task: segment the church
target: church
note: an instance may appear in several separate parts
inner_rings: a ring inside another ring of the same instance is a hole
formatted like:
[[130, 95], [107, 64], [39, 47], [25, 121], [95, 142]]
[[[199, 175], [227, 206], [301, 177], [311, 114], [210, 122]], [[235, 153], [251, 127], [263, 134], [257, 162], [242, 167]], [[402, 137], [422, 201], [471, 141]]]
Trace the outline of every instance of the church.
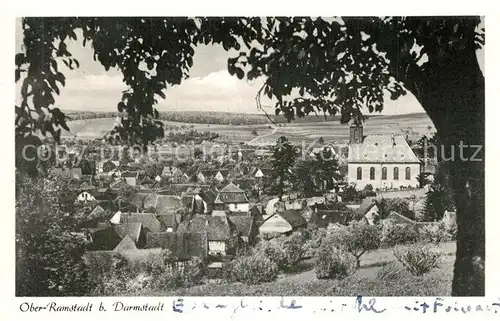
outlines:
[[403, 136], [396, 134], [376, 134], [363, 136], [363, 125], [350, 125], [350, 134], [348, 158], [348, 183], [355, 183], [357, 189], [363, 189], [366, 185], [371, 184], [374, 189], [379, 189], [383, 190], [404, 187], [419, 187], [419, 182], [417, 177], [421, 171], [422, 163], [416, 156]]

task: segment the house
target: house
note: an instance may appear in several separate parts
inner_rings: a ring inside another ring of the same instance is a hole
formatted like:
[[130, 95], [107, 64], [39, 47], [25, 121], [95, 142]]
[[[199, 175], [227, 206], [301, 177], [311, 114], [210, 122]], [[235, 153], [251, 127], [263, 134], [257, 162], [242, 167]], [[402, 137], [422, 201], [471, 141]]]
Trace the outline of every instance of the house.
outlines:
[[125, 180], [120, 178], [110, 184], [110, 188], [114, 190], [119, 190], [124, 187], [129, 186], [130, 186]]
[[159, 195], [155, 193], [149, 194], [143, 194], [145, 196], [143, 205], [144, 209], [154, 209], [155, 214], [161, 214], [170, 213], [179, 209], [183, 208], [183, 204], [181, 198], [181, 197], [173, 195]]
[[163, 226], [161, 222], [156, 218], [155, 214], [151, 213], [132, 213], [128, 214], [121, 214], [121, 224], [130, 223], [141, 223], [142, 226], [146, 233], [153, 232], [159, 232], [163, 231]]
[[265, 176], [261, 169], [257, 168], [254, 174], [253, 175], [254, 177], [259, 179], [264, 177]]
[[220, 183], [222, 183], [225, 179], [225, 178], [227, 175], [227, 171], [218, 170], [216, 174], [215, 173], [214, 180], [215, 180]]
[[325, 228], [329, 226], [327, 225], [334, 224], [347, 225], [350, 218], [350, 212], [342, 210], [323, 210], [317, 209], [312, 212], [310, 218], [309, 223], [321, 228]]
[[[81, 221], [77, 226], [77, 230], [95, 230], [99, 228], [99, 223], [104, 222], [109, 219], [107, 211], [100, 205], [96, 204]], [[104, 227], [108, 226], [107, 222]]]
[[251, 178], [246, 178], [248, 179], [242, 178], [238, 179], [233, 180], [233, 182], [236, 186], [245, 191], [249, 191], [256, 190], [258, 187], [258, 185], [255, 179]]
[[133, 250], [137, 250], [137, 248], [136, 244], [129, 235], [126, 235], [120, 242], [113, 250], [116, 251], [122, 251]]
[[265, 217], [266, 215], [268, 216], [273, 215], [276, 211], [277, 205], [280, 201], [278, 197], [274, 198], [273, 198], [267, 201], [265, 208]]
[[162, 171], [162, 172], [161, 176], [166, 178], [166, 180], [171, 182], [174, 183], [179, 183], [184, 173], [176, 167], [170, 166], [165, 166]]
[[175, 214], [162, 214], [157, 216], [157, 218], [161, 223], [161, 231], [164, 232], [176, 232], [178, 226], [178, 222]]
[[79, 167], [61, 168], [63, 167], [54, 167], [56, 168], [52, 168], [51, 172], [56, 175], [64, 177], [71, 178], [78, 180], [82, 179], [83, 174], [82, 173], [82, 169]]
[[245, 192], [234, 184], [232, 182], [222, 189], [221, 189], [215, 201], [219, 201], [223, 203], [229, 211], [234, 212], [249, 212], [249, 200]]
[[306, 220], [301, 215], [300, 211], [294, 210], [286, 210], [284, 211], [280, 211], [270, 216], [260, 225], [259, 230], [259, 234], [269, 234], [276, 233], [285, 234], [290, 233], [298, 228], [305, 227], [307, 224]]
[[188, 261], [195, 257], [197, 257], [206, 260], [208, 253], [208, 241], [206, 232], [198, 233], [190, 233], [168, 232], [162, 232], [160, 233], [148, 233], [146, 242], [148, 250], [149, 249], [157, 248], [168, 249], [174, 258], [179, 261]]
[[137, 248], [141, 248], [145, 246], [146, 235], [142, 227], [141, 223], [126, 223], [122, 224], [114, 225], [98, 230], [91, 234], [91, 242], [88, 246], [88, 251], [100, 251], [113, 250], [128, 236], [133, 241]]
[[155, 192], [159, 195], [165, 195], [178, 196], [179, 194], [174, 190], [170, 188], [163, 188]]
[[363, 136], [363, 125], [350, 125], [350, 132], [349, 150], [348, 161], [348, 183], [355, 183], [358, 189], [362, 189], [369, 184], [375, 189], [386, 189], [399, 188], [403, 186], [419, 187], [419, 183], [417, 177], [421, 171], [422, 166], [421, 162], [416, 156], [408, 144], [403, 135], [394, 134], [390, 135], [378, 134]]
[[294, 199], [292, 200], [288, 200], [284, 201], [284, 209], [287, 210], [303, 210], [307, 205], [307, 201], [303, 199]]
[[337, 158], [337, 155], [333, 145], [329, 144], [326, 144], [328, 145], [318, 147], [318, 146], [312, 148], [310, 153], [309, 156], [315, 158], [317, 154], [323, 155], [320, 153], [326, 152], [324, 151], [331, 152], [331, 156], [334, 158]]
[[229, 219], [234, 225], [239, 234], [238, 234], [241, 239], [246, 246], [253, 244], [255, 237], [258, 233], [258, 229], [254, 217], [246, 216], [230, 216]]
[[233, 253], [236, 248], [236, 246], [233, 241], [237, 239], [237, 232], [226, 216], [194, 215], [192, 218], [185, 220], [178, 225], [177, 232], [180, 233], [207, 233], [208, 245], [208, 255], [223, 256]]
[[390, 221], [394, 224], [414, 224], [418, 223], [396, 212], [392, 211], [384, 220], [385, 221]]
[[96, 200], [94, 196], [90, 193], [87, 191], [82, 191], [79, 195], [78, 193], [77, 200], [79, 202], [87, 202], [94, 201]]
[[355, 216], [356, 218], [362, 220], [360, 219], [365, 220], [368, 224], [373, 225], [374, 223], [375, 218], [379, 215], [379, 209], [377, 205], [375, 197], [366, 197], [362, 202], [357, 210], [356, 209]]
[[207, 183], [211, 181], [214, 177], [215, 174], [214, 171], [206, 170], [205, 170], [198, 172], [198, 174], [196, 176], [198, 182], [203, 183]]
[[139, 176], [137, 171], [126, 171], [128, 172], [124, 172], [121, 174], [121, 178], [123, 178], [127, 184], [131, 186], [135, 186], [137, 185], [137, 181]]
[[310, 222], [312, 215], [312, 214], [314, 211], [313, 207], [311, 206], [306, 206], [300, 213], [303, 218], [308, 222]]
[[209, 189], [205, 191], [202, 191], [196, 195], [194, 196], [194, 200], [195, 204], [194, 209], [195, 213], [202, 214], [207, 214], [212, 213], [214, 207], [214, 203], [217, 198], [218, 194], [213, 190]]

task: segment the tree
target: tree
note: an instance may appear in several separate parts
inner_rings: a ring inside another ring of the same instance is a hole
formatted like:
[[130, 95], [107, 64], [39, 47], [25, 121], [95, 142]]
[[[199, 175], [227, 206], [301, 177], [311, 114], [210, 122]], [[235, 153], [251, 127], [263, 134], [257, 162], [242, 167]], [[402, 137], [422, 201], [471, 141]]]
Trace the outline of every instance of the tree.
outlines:
[[[180, 83], [192, 65], [193, 47], [201, 43], [219, 43], [226, 49], [240, 50], [242, 42], [249, 49], [228, 60], [228, 72], [240, 78], [254, 79], [262, 76], [266, 79], [257, 96], [257, 105], [261, 107], [259, 98], [263, 94], [276, 100], [276, 114], [282, 113], [289, 120], [317, 111], [327, 114], [339, 114], [342, 122], [363, 122], [362, 110], [382, 111], [385, 92], [390, 91], [392, 100], [409, 91], [417, 98], [433, 122], [445, 151], [449, 153], [458, 146], [462, 146], [462, 157], [451, 162], [450, 173], [457, 211], [457, 255], [452, 291], [453, 295], [484, 295], [485, 226], [484, 219], [484, 148], [476, 149], [484, 146], [484, 79], [476, 58], [476, 50], [484, 44], [484, 29], [479, 30], [480, 17], [429, 17], [341, 18], [328, 21], [322, 18], [286, 17], [252, 18], [23, 18], [25, 53], [16, 54], [16, 81], [26, 74], [21, 91], [23, 100], [20, 106], [16, 106], [16, 145], [25, 144], [24, 140], [36, 130], [51, 134], [57, 140], [60, 136], [60, 128], [54, 128], [54, 123], [65, 128], [65, 115], [54, 106], [54, 94], [59, 92], [58, 83], [64, 85], [64, 75], [57, 71], [58, 60], [63, 60], [71, 68], [79, 65], [67, 50], [66, 39], [76, 39], [75, 29], [82, 28], [84, 43], [92, 40], [95, 56], [106, 68], [118, 67], [123, 73], [128, 88], [117, 108], [122, 114], [122, 120], [113, 134], [129, 142], [136, 140], [144, 144], [161, 135], [161, 126], [155, 119], [158, 113], [153, 107], [156, 95], [164, 97], [163, 88]], [[145, 63], [153, 73], [139, 69], [139, 63]], [[60, 40], [58, 47], [54, 46], [55, 40]], [[292, 95], [297, 90], [300, 96]], [[31, 117], [34, 112], [40, 117]], [[470, 161], [473, 155], [477, 161]]]
[[323, 150], [315, 154], [314, 160], [314, 164], [312, 169], [313, 173], [316, 178], [317, 184], [319, 188], [323, 193], [334, 188], [334, 182], [339, 181], [342, 177], [339, 171], [339, 166], [338, 161], [335, 156], [333, 152], [330, 148], [324, 148]]
[[296, 148], [292, 145], [290, 143], [286, 137], [282, 136], [277, 140], [275, 147], [273, 147], [272, 164], [272, 171], [271, 176], [272, 180], [276, 183], [276, 188], [281, 202], [286, 187], [286, 183], [290, 183], [293, 179], [293, 175], [291, 169], [297, 157], [296, 152]]
[[16, 181], [16, 296], [79, 296], [87, 294], [89, 282], [88, 277], [82, 257], [85, 251], [86, 239], [74, 233], [78, 224], [82, 221], [84, 212], [78, 209], [74, 201], [77, 195], [77, 183], [73, 180], [60, 177], [50, 177], [32, 178], [20, 176]]
[[316, 192], [316, 186], [313, 178], [315, 178], [311, 174], [313, 166], [314, 161], [310, 159], [305, 160], [299, 160], [295, 163], [293, 171], [294, 172], [293, 183], [294, 189], [302, 192], [305, 197], [310, 197], [315, 196]]
[[427, 185], [431, 182], [428, 177], [429, 177], [430, 173], [422, 172], [418, 174], [416, 178], [417, 179], [419, 183], [419, 187], [423, 188], [423, 187]]
[[438, 167], [434, 176], [434, 181], [431, 183], [427, 192], [424, 207], [424, 221], [440, 221], [443, 217], [445, 210], [455, 210], [455, 205], [453, 201], [453, 190], [450, 188], [449, 177], [446, 169], [443, 164]]
[[334, 243], [338, 244], [340, 248], [352, 254], [356, 260], [356, 267], [360, 269], [360, 259], [362, 255], [371, 250], [374, 250], [380, 247], [381, 241], [380, 232], [377, 226], [373, 225], [369, 225], [362, 222], [352, 221], [350, 225], [335, 232], [334, 238]]

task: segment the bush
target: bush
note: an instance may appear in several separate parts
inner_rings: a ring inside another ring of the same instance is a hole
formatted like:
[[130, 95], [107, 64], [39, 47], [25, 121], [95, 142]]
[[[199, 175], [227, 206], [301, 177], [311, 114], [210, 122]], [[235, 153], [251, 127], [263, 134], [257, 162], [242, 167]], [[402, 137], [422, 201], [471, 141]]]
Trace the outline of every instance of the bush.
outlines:
[[253, 250], [253, 254], [261, 254], [269, 259], [280, 269], [284, 268], [287, 264], [287, 259], [286, 254], [284, 250], [280, 245], [277, 239], [271, 240], [263, 240], [258, 243]]
[[390, 263], [390, 264], [385, 265], [377, 272], [376, 277], [378, 280], [385, 281], [392, 281], [399, 280], [404, 277], [401, 268], [394, 263]]
[[433, 269], [439, 266], [440, 253], [436, 249], [429, 246], [419, 243], [403, 248], [395, 248], [393, 252], [396, 258], [412, 275], [417, 276], [421, 276], [429, 272]]
[[417, 242], [419, 235], [415, 224], [395, 224], [391, 222], [383, 222], [382, 225], [382, 233], [381, 231], [382, 243], [383, 245], [392, 247], [396, 245], [411, 244]]
[[371, 184], [367, 184], [364, 188], [365, 191], [372, 192], [374, 190], [372, 185]]
[[299, 233], [294, 233], [288, 237], [284, 237], [279, 240], [278, 244], [282, 249], [284, 253], [284, 258], [285, 256], [284, 263], [285, 267], [290, 269], [294, 269], [299, 261], [303, 258], [305, 252], [304, 247], [305, 238]]
[[261, 253], [255, 253], [249, 256], [241, 256], [235, 259], [230, 270], [230, 274], [233, 281], [236, 281], [251, 285], [254, 284], [259, 284], [265, 282], [270, 282], [276, 279], [278, 272], [278, 266], [266, 256]]
[[419, 241], [425, 243], [431, 243], [438, 244], [443, 242], [447, 242], [453, 240], [453, 235], [447, 230], [445, 225], [442, 221], [438, 223], [429, 223], [423, 224], [419, 226], [418, 237]]
[[316, 256], [317, 252], [319, 249], [321, 245], [323, 240], [326, 238], [327, 234], [327, 229], [323, 228], [318, 228], [312, 232], [309, 240], [305, 241], [304, 245], [303, 246], [304, 252], [304, 256], [309, 257]]
[[339, 249], [329, 244], [324, 244], [319, 248], [316, 264], [314, 269], [317, 279], [343, 279], [352, 274], [355, 270], [355, 262], [353, 257], [347, 252]]

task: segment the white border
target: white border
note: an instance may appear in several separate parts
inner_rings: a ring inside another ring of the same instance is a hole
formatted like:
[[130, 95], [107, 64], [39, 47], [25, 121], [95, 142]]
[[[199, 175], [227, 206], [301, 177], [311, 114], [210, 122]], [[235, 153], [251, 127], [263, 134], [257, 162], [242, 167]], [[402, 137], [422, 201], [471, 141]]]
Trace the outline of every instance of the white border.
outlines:
[[[14, 201], [13, 183], [14, 179], [13, 130], [14, 109], [10, 108], [15, 100], [13, 75], [14, 39], [15, 16], [91, 16], [163, 15], [167, 16], [184, 15], [247, 15], [261, 16], [278, 15], [325, 16], [348, 15], [374, 16], [399, 15], [486, 15], [486, 31], [485, 64], [487, 117], [486, 122], [486, 200], [487, 258], [486, 262], [487, 282], [487, 299], [447, 298], [447, 302], [477, 303], [488, 304], [495, 299], [499, 301], [500, 275], [499, 253], [496, 244], [500, 244], [497, 229], [500, 221], [495, 199], [500, 175], [497, 163], [500, 156], [497, 138], [500, 118], [499, 97], [498, 61], [500, 57], [498, 41], [499, 16], [493, 1], [444, 1], [428, 0], [411, 2], [395, 1], [328, 1], [323, 2], [310, 0], [298, 2], [284, 1], [254, 0], [245, 2], [216, 0], [208, 1], [185, 0], [181, 1], [104, 1], [88, 0], [79, 2], [71, 1], [38, 0], [1, 2], [0, 33], [2, 41], [0, 79], [0, 104], [2, 108], [1, 127], [4, 148], [0, 167], [2, 208], [4, 217], [0, 225], [3, 257], [0, 276], [2, 283], [2, 307], [0, 314], [3, 320], [19, 319], [34, 320], [85, 320], [118, 318], [123, 321], [141, 318], [160, 319], [172, 318], [186, 320], [201, 317], [205, 319], [245, 319], [308, 318], [326, 319], [356, 316], [414, 318], [420, 316], [400, 308], [423, 298], [379, 298], [379, 303], [394, 308], [380, 316], [367, 313], [360, 314], [352, 311], [329, 313], [314, 311], [322, 308], [322, 303], [331, 300], [340, 304], [353, 302], [354, 298], [295, 298], [305, 308], [296, 310], [278, 309], [280, 298], [266, 298], [265, 305], [273, 307], [271, 312], [241, 309], [235, 311], [212, 309], [180, 314], [172, 311], [172, 298], [124, 298], [120, 300], [133, 303], [163, 301], [167, 307], [165, 313], [108, 313], [104, 315], [97, 313], [19, 313], [19, 306], [26, 299], [14, 297]], [[91, 301], [96, 303], [102, 301], [109, 305], [118, 298], [41, 298], [28, 301], [46, 304], [50, 301], [80, 303]], [[453, 313], [425, 314], [426, 318], [447, 318], [460, 319], [474, 315], [485, 320], [499, 315], [488, 314], [478, 315], [470, 314], [466, 316]], [[239, 303], [239, 298], [198, 298], [195, 302], [223, 302], [230, 306]], [[263, 298], [247, 298], [248, 302], [258, 303]], [[192, 298], [185, 298], [187, 303], [194, 302]], [[430, 303], [435, 298], [427, 298]]]

